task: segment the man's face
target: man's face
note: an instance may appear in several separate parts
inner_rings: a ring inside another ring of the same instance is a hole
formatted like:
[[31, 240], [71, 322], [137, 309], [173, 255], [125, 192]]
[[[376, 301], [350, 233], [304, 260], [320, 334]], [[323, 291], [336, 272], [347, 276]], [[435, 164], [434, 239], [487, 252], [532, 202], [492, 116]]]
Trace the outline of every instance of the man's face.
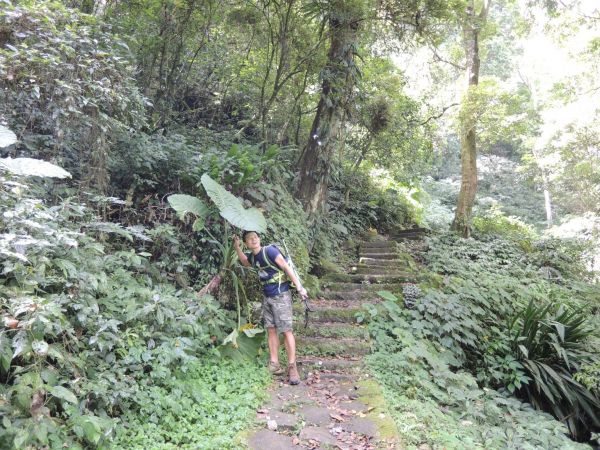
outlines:
[[249, 233], [245, 236], [244, 241], [246, 245], [250, 250], [254, 250], [255, 249], [260, 248], [260, 239], [258, 235], [254, 232], [250, 232], [252, 233]]

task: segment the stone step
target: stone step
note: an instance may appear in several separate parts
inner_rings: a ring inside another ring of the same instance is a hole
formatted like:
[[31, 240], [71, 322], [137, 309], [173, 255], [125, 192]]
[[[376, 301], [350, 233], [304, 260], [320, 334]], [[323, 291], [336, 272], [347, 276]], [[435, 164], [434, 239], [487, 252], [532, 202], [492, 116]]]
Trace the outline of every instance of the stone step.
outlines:
[[360, 258], [358, 265], [368, 266], [383, 267], [393, 267], [404, 263], [405, 261], [402, 259], [388, 259], [366, 258]]
[[[335, 300], [314, 300], [309, 303], [313, 311], [309, 313], [309, 325], [312, 323], [335, 322], [341, 322], [350, 324], [357, 323], [356, 314], [364, 315], [364, 311], [361, 304], [369, 302], [356, 302], [349, 306], [348, 302]], [[294, 306], [294, 311], [296, 327], [302, 327], [305, 315], [304, 306]]]
[[337, 282], [345, 282], [358, 284], [367, 282], [372, 283], [401, 283], [418, 281], [419, 277], [418, 274], [412, 273], [405, 273], [399, 272], [395, 274], [376, 275], [364, 274], [330, 274], [325, 277], [326, 281]]
[[398, 251], [396, 246], [391, 246], [389, 247], [371, 247], [367, 248], [361, 247], [359, 250], [359, 254], [371, 253], [372, 254], [378, 254], [397, 253], [397, 250]]
[[316, 337], [336, 339], [341, 338], [368, 339], [369, 335], [368, 331], [365, 326], [347, 324], [338, 322], [330, 322], [310, 323], [306, 329], [302, 326], [294, 328], [296, 336]]
[[395, 241], [410, 240], [416, 240], [421, 239], [427, 235], [427, 231], [414, 231], [410, 230], [412, 231], [400, 232], [394, 233], [390, 235], [390, 239]]
[[328, 282], [323, 285], [324, 289], [323, 293], [334, 291], [335, 292], [346, 292], [351, 293], [362, 292], [366, 293], [381, 290], [398, 291], [402, 290], [402, 283], [363, 283], [359, 284], [351, 282]]
[[396, 250], [397, 244], [395, 241], [374, 241], [372, 242], [363, 242], [359, 243], [359, 248], [362, 249], [373, 249], [382, 248], [387, 249], [387, 248]]
[[329, 357], [299, 356], [297, 360], [297, 364], [304, 372], [313, 371], [322, 371], [326, 370], [333, 371], [337, 371], [345, 373], [358, 372], [362, 371], [362, 359], [354, 357], [349, 358]]
[[314, 337], [296, 336], [296, 342], [297, 350], [299, 355], [312, 355], [335, 356], [354, 356], [365, 355], [370, 352], [370, 342], [366, 339], [338, 338], [337, 339]]
[[403, 265], [396, 268], [371, 266], [369, 267], [361, 266], [357, 266], [349, 273], [354, 274], [358, 274], [381, 275], [401, 275], [409, 273], [409, 268]]
[[420, 227], [408, 229], [400, 230], [396, 230], [390, 233], [390, 238], [393, 236], [403, 235], [422, 234], [420, 235], [427, 234], [431, 231], [429, 229]]
[[373, 252], [369, 251], [371, 252], [361, 252], [359, 255], [359, 261], [365, 258], [384, 260], [389, 260], [398, 259], [398, 253], [396, 252]]
[[344, 300], [349, 302], [372, 303], [376, 303], [382, 299], [376, 294], [377, 291], [358, 290], [356, 291], [324, 291], [320, 294], [320, 298], [331, 301], [332, 300]]

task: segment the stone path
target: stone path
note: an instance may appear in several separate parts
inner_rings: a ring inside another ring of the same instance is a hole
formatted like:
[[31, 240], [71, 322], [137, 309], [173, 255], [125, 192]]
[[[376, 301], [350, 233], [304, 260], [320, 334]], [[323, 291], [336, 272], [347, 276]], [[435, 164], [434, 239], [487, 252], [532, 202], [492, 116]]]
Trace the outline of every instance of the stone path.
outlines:
[[416, 276], [410, 258], [403, 258], [397, 247], [397, 240], [416, 239], [422, 236], [422, 230], [398, 231], [387, 240], [377, 235], [374, 240], [361, 242], [357, 249], [357, 262], [344, 273], [328, 275], [324, 280], [326, 287], [321, 298], [311, 301], [310, 325], [305, 330], [302, 323], [303, 307], [297, 304], [295, 332], [298, 350], [298, 365], [303, 379], [299, 386], [290, 386], [282, 379], [275, 382], [270, 393], [270, 401], [257, 411], [257, 423], [259, 428], [247, 436], [248, 448], [255, 450], [289, 450], [325, 448], [359, 450], [400, 448], [395, 425], [388, 412], [378, 384], [364, 371], [362, 357], [370, 351], [369, 336], [365, 325], [357, 323], [357, 314], [364, 316], [363, 303], [379, 303], [378, 290], [401, 291], [401, 285], [415, 280]]

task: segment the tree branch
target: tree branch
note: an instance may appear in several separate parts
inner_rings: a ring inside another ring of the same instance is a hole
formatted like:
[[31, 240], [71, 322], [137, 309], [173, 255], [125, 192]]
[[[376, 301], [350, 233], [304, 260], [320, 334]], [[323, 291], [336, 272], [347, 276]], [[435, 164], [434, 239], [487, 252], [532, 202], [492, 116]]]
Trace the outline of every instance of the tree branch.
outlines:
[[461, 104], [459, 103], [453, 103], [443, 108], [441, 112], [437, 115], [431, 116], [424, 121], [417, 124], [419, 126], [423, 126], [425, 125], [432, 120], [436, 120], [440, 118], [444, 115], [447, 110], [455, 106], [459, 106]]

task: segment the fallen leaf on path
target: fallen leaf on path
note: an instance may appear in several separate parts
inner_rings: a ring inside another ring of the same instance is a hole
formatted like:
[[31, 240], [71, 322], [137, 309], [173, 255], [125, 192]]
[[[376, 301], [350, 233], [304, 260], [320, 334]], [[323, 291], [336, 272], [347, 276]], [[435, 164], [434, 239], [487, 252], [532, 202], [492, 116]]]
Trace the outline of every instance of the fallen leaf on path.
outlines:
[[330, 417], [340, 422], [345, 422], [345, 420], [341, 415], [333, 413], [329, 413]]

